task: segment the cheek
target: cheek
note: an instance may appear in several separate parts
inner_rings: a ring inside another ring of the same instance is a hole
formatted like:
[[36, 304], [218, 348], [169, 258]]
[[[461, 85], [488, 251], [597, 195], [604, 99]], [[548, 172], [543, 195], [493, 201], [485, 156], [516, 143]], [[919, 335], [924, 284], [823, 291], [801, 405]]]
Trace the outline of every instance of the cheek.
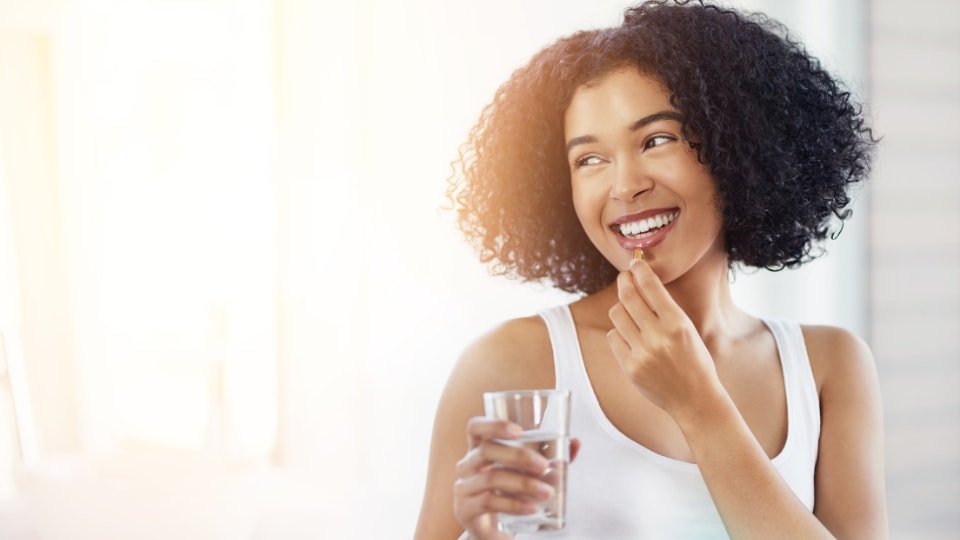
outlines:
[[574, 208], [578, 216], [581, 216], [584, 211], [586, 210], [585, 199], [587, 199], [586, 195], [582, 187], [576, 182], [571, 180], [571, 194]]
[[580, 226], [590, 241], [598, 250], [603, 251], [602, 247], [607, 243], [606, 234], [607, 230], [604, 221], [603, 211], [606, 198], [598, 195], [593, 190], [585, 189], [578, 189], [573, 185], [573, 204]]
[[709, 188], [709, 195], [705, 198], [707, 199], [706, 203], [712, 211], [712, 215], [714, 219], [719, 226], [723, 226], [723, 209], [724, 203], [720, 195], [716, 181], [710, 178]]
[[574, 209], [582, 227], [589, 232], [593, 225], [600, 223], [600, 218], [603, 208], [602, 201], [590, 190], [585, 186], [572, 183], [572, 194]]

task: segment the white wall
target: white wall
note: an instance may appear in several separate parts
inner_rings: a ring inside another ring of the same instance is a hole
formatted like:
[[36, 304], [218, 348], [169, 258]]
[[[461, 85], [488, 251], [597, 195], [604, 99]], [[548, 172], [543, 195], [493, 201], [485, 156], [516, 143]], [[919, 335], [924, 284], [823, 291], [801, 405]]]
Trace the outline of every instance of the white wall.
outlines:
[[956, 129], [960, 119], [960, 3], [931, 0], [911, 2], [906, 10], [902, 2], [873, 0], [870, 19], [872, 111], [882, 140], [873, 182], [870, 244], [871, 262], [872, 343], [879, 367], [886, 414], [888, 489], [891, 529], [894, 538], [955, 539], [960, 531], [960, 385], [960, 135]]

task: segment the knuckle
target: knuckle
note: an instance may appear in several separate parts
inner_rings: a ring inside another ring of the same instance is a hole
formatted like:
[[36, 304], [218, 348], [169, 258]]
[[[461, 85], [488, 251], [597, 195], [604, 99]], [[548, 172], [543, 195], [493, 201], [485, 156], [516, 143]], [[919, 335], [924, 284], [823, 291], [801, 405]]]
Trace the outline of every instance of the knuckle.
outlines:
[[491, 468], [483, 471], [479, 474], [480, 478], [485, 485], [492, 485], [496, 482], [499, 475], [499, 470], [495, 468]]
[[525, 493], [534, 493], [538, 492], [541, 482], [533, 477], [527, 476], [522, 481], [522, 488]]
[[506, 511], [507, 513], [516, 514], [525, 514], [530, 513], [532, 509], [529, 506], [530, 503], [524, 500], [516, 499], [510, 499], [507, 503], [508, 508]]
[[493, 462], [497, 461], [497, 452], [496, 443], [487, 442], [477, 447], [477, 452], [481, 459], [485, 462]]
[[532, 466], [536, 470], [533, 472], [539, 472], [539, 469], [544, 468], [546, 465], [544, 458], [539, 453], [534, 451], [530, 449], [523, 449], [523, 458], [526, 463]]
[[618, 279], [618, 284], [617, 291], [618, 297], [621, 301], [630, 296], [628, 296], [633, 290], [632, 284], [622, 277]]
[[470, 471], [477, 467], [476, 463], [479, 453], [477, 448], [473, 448], [468, 450], [466, 454], [461, 459], [457, 461], [455, 469], [459, 476], [465, 476], [469, 474]]
[[494, 494], [490, 491], [486, 491], [479, 494], [477, 498], [479, 504], [482, 508], [487, 509], [491, 507], [493, 500]]
[[483, 426], [486, 420], [482, 417], [473, 417], [468, 420], [467, 424], [467, 428], [468, 434], [475, 436], [479, 436], [481, 434]]
[[488, 452], [489, 454], [488, 444], [482, 443], [472, 450], [479, 458], [485, 461], [489, 460]]
[[629, 377], [634, 380], [638, 380], [642, 378], [643, 374], [643, 363], [635, 356], [632, 361], [627, 364], [628, 365], [623, 366]]

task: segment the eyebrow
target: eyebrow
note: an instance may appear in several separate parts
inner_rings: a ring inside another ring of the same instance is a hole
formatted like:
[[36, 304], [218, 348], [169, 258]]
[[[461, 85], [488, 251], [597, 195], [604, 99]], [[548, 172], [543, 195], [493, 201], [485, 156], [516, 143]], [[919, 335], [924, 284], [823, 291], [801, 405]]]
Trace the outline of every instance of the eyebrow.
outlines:
[[[679, 112], [670, 110], [663, 110], [651, 114], [641, 118], [632, 123], [629, 127], [629, 131], [634, 132], [650, 124], [663, 120], [673, 120], [678, 122], [682, 122], [682, 117]], [[571, 139], [567, 142], [566, 147], [567, 154], [574, 147], [578, 145], [593, 143], [597, 142], [597, 137], [590, 135], [583, 135]]]

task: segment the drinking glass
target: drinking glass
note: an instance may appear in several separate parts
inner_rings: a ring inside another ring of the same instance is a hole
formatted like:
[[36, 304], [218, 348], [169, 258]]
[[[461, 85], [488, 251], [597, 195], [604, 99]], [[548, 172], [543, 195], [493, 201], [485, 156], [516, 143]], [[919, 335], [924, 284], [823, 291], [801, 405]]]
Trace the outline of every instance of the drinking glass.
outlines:
[[569, 459], [569, 432], [570, 390], [552, 390], [517, 390], [484, 393], [485, 415], [490, 418], [509, 421], [520, 425], [524, 431], [518, 439], [509, 440], [497, 439], [498, 443], [510, 446], [532, 448], [548, 460], [548, 468], [540, 479], [554, 487], [555, 495], [541, 503], [536, 513], [521, 515], [498, 513], [500, 531], [515, 533], [562, 529], [565, 523], [566, 481]]

